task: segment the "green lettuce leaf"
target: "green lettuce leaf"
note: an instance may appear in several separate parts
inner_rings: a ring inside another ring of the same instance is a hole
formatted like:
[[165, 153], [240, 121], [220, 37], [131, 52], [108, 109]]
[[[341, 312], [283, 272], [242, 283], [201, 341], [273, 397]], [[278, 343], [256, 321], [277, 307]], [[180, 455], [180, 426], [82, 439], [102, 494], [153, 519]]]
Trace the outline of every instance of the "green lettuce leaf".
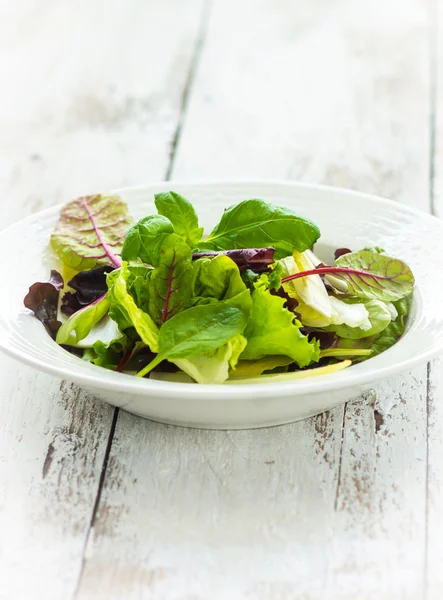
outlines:
[[157, 357], [136, 375], [143, 376], [148, 373], [163, 360], [187, 359], [191, 357], [206, 354], [213, 351], [227, 343], [235, 336], [243, 333], [246, 325], [247, 319], [243, 311], [237, 308], [230, 306], [224, 302], [219, 302], [211, 304], [196, 306], [177, 314], [163, 324], [159, 332], [158, 342], [159, 346]]
[[241, 293], [247, 289], [237, 266], [229, 257], [223, 255], [219, 255], [212, 259], [207, 258], [199, 259], [194, 262], [195, 271], [196, 269], [194, 295], [198, 297], [207, 297], [214, 298], [218, 300], [227, 300]]
[[158, 213], [163, 216], [168, 218], [172, 224], [176, 233], [193, 248], [198, 244], [202, 237], [203, 233], [203, 228], [198, 227], [198, 217], [192, 204], [185, 198], [173, 191], [155, 194], [155, 203]]
[[295, 318], [293, 313], [284, 308], [285, 299], [271, 294], [266, 285], [267, 276], [262, 276], [256, 286], [252, 296], [252, 309], [251, 316], [244, 334], [248, 340], [248, 344], [241, 358], [247, 360], [259, 360], [269, 355], [284, 355], [292, 358], [299, 367], [304, 367], [313, 362], [317, 362], [319, 358], [319, 346], [317, 341], [310, 342], [307, 337], [300, 332], [301, 324]]
[[350, 274], [334, 273], [334, 277], [344, 281], [347, 285], [347, 293], [363, 298], [380, 300], [386, 302], [396, 301], [412, 293], [414, 282], [414, 276], [406, 263], [398, 259], [374, 252], [365, 251], [344, 254], [335, 261], [335, 266], [360, 271], [366, 274], [358, 274], [350, 272]]
[[91, 348], [86, 348], [83, 354], [83, 360], [94, 363], [98, 366], [112, 370], [115, 370], [119, 364], [123, 353], [128, 343], [127, 337], [123, 334], [120, 333], [118, 337], [108, 342], [105, 342], [101, 340], [96, 341]]
[[107, 299], [109, 303], [109, 311], [110, 317], [119, 325], [121, 332], [133, 326], [143, 342], [154, 352], [158, 352], [158, 330], [157, 326], [149, 314], [138, 307], [134, 299], [128, 290], [127, 283], [130, 273], [127, 263], [124, 262], [121, 268], [112, 272], [107, 276], [108, 288]]
[[149, 314], [159, 326], [179, 311], [183, 310], [189, 307], [193, 293], [193, 287], [195, 272], [192, 262], [192, 252], [188, 244], [183, 241], [181, 237], [176, 234], [168, 234], [163, 240], [159, 247], [157, 256], [153, 262], [155, 266], [149, 278]]
[[110, 265], [119, 267], [121, 261], [118, 256], [121, 250], [123, 241], [133, 220], [129, 217], [126, 203], [119, 196], [95, 195], [79, 198], [67, 204], [62, 210], [54, 232], [51, 237], [51, 244], [58, 255], [65, 265], [77, 271], [86, 271], [98, 266]]
[[56, 340], [57, 344], [76, 346], [89, 335], [94, 326], [107, 314], [109, 307], [106, 296], [102, 296], [100, 299], [77, 311], [67, 319], [57, 331]]
[[292, 254], [294, 249], [301, 251], [308, 249], [316, 242], [320, 235], [318, 227], [309, 220], [301, 218], [287, 208], [275, 206], [259, 199], [251, 199], [239, 203], [225, 210], [218, 225], [214, 228], [210, 235], [199, 243], [199, 250], [224, 250], [242, 248], [261, 248], [271, 246], [275, 248], [275, 259]]
[[179, 359], [169, 359], [183, 371], [193, 378], [197, 383], [208, 384], [220, 384], [227, 380], [229, 376], [230, 369], [235, 369], [240, 355], [246, 346], [247, 342], [246, 338], [242, 335], [238, 334], [221, 347], [202, 355]]
[[259, 360], [240, 360], [237, 364], [236, 369], [230, 372], [230, 377], [233, 378], [256, 377], [261, 375], [267, 371], [271, 371], [276, 368], [288, 366], [294, 362], [293, 359], [286, 356], [279, 355], [275, 356], [266, 356]]
[[154, 265], [158, 259], [159, 249], [165, 237], [174, 232], [173, 226], [169, 219], [160, 215], [152, 215], [144, 218], [137, 222], [129, 231], [124, 241], [121, 256], [124, 261], [134, 261], [140, 258], [144, 263]]
[[363, 304], [368, 312], [368, 317], [370, 324], [370, 328], [354, 327], [345, 324], [335, 325], [331, 325], [325, 328], [328, 331], [334, 331], [340, 338], [357, 339], [372, 336], [379, 333], [389, 325], [392, 319], [391, 312], [386, 304], [378, 300], [370, 300], [363, 301], [360, 299], [349, 299], [343, 299], [344, 303], [352, 305]]

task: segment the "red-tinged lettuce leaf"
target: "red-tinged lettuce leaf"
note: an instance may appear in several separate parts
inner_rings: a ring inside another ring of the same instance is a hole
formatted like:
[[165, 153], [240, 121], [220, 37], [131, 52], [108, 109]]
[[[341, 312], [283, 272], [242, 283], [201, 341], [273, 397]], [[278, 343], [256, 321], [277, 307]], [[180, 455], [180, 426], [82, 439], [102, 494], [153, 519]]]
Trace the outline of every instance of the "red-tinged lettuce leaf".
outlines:
[[220, 255], [224, 255], [230, 258], [238, 267], [241, 273], [247, 269], [249, 269], [256, 273], [261, 273], [267, 271], [269, 267], [274, 261], [275, 248], [271, 247], [266, 248], [254, 248], [238, 249], [222, 251], [206, 251], [193, 253], [192, 259], [195, 260], [206, 257], [215, 257]]
[[113, 266], [104, 266], [98, 267], [89, 271], [83, 271], [74, 276], [67, 285], [75, 292], [68, 292], [62, 297], [61, 309], [64, 314], [71, 315], [85, 306], [97, 300], [107, 292], [106, 274], [114, 270]]
[[[352, 252], [350, 249], [346, 248], [337, 248], [334, 253], [334, 256], [335, 260], [336, 260], [342, 256], [344, 255]], [[319, 266], [318, 264], [317, 266]]]
[[32, 285], [24, 299], [24, 305], [33, 312], [38, 320], [43, 324], [50, 335], [55, 339], [58, 330], [61, 324], [57, 319], [57, 309], [60, 290], [63, 288], [63, 277], [56, 271], [52, 269], [49, 282], [37, 282]]
[[118, 195], [94, 195], [79, 198], [67, 204], [62, 210], [55, 230], [51, 237], [51, 244], [64, 264], [78, 271], [86, 271], [98, 266], [111, 265], [118, 268], [121, 263], [119, 255], [125, 237], [132, 222], [125, 202]]

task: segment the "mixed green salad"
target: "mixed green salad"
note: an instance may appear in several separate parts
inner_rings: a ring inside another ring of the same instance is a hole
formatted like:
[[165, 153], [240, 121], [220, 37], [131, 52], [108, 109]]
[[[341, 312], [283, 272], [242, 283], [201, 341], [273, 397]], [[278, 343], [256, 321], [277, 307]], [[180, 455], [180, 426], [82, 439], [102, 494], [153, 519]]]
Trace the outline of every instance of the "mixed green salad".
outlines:
[[333, 264], [323, 264], [313, 250], [321, 232], [315, 224], [289, 210], [258, 199], [245, 200], [225, 210], [215, 228], [205, 237], [194, 208], [188, 200], [173, 191], [155, 195], [156, 213], [133, 223], [124, 200], [115, 195], [96, 195], [79, 198], [64, 206], [50, 241], [63, 266], [51, 272], [49, 281], [33, 283], [24, 301], [59, 345], [97, 366], [142, 377], [215, 384], [299, 378], [338, 370], [383, 352], [403, 336], [415, 280], [408, 265], [375, 246], [356, 251], [345, 248], [336, 249]]

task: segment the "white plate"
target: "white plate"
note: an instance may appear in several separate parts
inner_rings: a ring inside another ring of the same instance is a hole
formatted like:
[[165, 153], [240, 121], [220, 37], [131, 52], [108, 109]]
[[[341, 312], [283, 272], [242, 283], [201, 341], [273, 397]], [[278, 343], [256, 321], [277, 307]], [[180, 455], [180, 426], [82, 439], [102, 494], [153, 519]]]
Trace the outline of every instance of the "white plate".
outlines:
[[38, 280], [44, 281], [54, 264], [47, 251], [49, 236], [56, 222], [60, 205], [23, 220], [0, 233], [0, 267], [3, 284], [0, 296], [0, 347], [12, 356], [39, 369], [76, 383], [100, 398], [135, 414], [165, 423], [206, 428], [252, 428], [287, 423], [317, 414], [364, 392], [377, 380], [410, 368], [433, 357], [443, 349], [443, 224], [436, 218], [393, 202], [353, 191], [283, 182], [185, 184], [168, 182], [117, 190], [128, 203], [131, 213], [137, 218], [154, 212], [153, 193], [173, 189], [189, 198], [196, 206], [202, 224], [208, 229], [217, 222], [224, 208], [243, 199], [258, 197], [287, 207], [317, 223], [322, 233], [321, 242], [315, 248], [325, 259], [331, 259], [332, 249], [344, 246], [357, 250], [367, 245], [381, 245], [392, 255], [405, 260], [412, 268], [417, 282], [412, 311], [406, 335], [393, 347], [379, 356], [340, 372], [299, 381], [242, 385], [216, 386], [176, 383], [142, 379], [106, 370], [85, 362], [63, 350], [52, 341], [42, 326], [23, 306], [22, 302], [30, 284]]

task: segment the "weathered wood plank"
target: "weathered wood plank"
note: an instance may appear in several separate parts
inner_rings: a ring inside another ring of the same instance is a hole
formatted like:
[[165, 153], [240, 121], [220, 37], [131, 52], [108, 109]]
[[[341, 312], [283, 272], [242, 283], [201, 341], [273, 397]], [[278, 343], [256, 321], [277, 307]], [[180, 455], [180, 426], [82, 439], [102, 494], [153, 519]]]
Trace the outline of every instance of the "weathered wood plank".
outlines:
[[[124, 591], [127, 598], [242, 598], [273, 599], [338, 597], [334, 590], [340, 589], [343, 598], [369, 598], [358, 584], [368, 565], [376, 575], [389, 568], [382, 576], [384, 598], [412, 598], [424, 581], [425, 480], [426, 370], [422, 368], [376, 388], [376, 410], [370, 398], [347, 407], [342, 447], [343, 407], [303, 423], [262, 431], [224, 433], [182, 430], [149, 423], [121, 412], [79, 594], [81, 600], [92, 598], [98, 589], [115, 599]], [[288, 177], [351, 187], [394, 197], [408, 204], [429, 207], [429, 106], [427, 3], [423, 0], [385, 2], [364, 0], [343, 3], [233, 0], [215, 0], [206, 42], [191, 95], [173, 172], [174, 178], [260, 177]], [[404, 545], [415, 550], [405, 565], [419, 564], [399, 586], [396, 577], [403, 569]], [[350, 556], [347, 544], [354, 550], [350, 566]]]
[[[190, 0], [187, 4], [171, 0], [147, 3], [136, 0], [92, 3], [82, 0], [74, 4], [51, 1], [29, 3], [0, 2], [0, 73], [3, 83], [0, 104], [0, 228], [30, 213], [80, 194], [164, 176], [168, 165], [170, 149], [181, 114], [182, 95], [199, 32], [203, 0]], [[113, 411], [79, 390], [31, 371], [2, 356], [0, 360], [0, 540], [0, 599], [45, 598], [49, 600], [72, 597], [80, 574], [86, 538], [93, 512]]]

